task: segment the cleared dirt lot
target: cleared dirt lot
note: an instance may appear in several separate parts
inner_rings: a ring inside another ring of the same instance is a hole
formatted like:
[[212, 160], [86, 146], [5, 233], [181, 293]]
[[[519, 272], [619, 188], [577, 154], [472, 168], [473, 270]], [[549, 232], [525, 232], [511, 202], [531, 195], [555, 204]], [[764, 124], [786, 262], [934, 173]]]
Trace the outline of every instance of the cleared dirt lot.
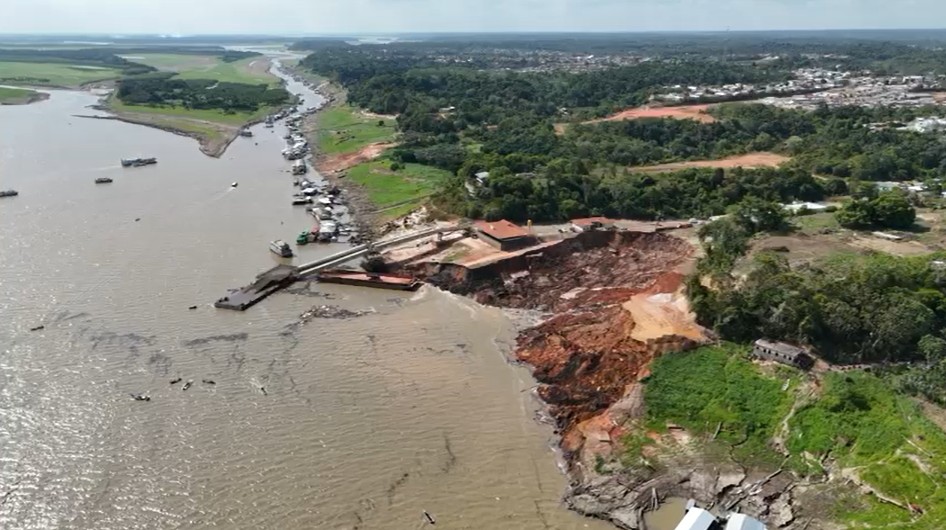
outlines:
[[776, 167], [789, 160], [789, 157], [769, 152], [755, 152], [712, 160], [700, 160], [668, 163], [646, 166], [635, 166], [630, 168], [635, 171], [658, 173], [676, 171], [688, 168], [727, 168], [742, 167], [747, 168], [770, 167]]
[[712, 106], [707, 104], [698, 104], [696, 105], [686, 105], [667, 107], [639, 107], [627, 109], [603, 118], [588, 121], [583, 123], [592, 123], [606, 121], [614, 121], [631, 120], [645, 118], [661, 118], [684, 119], [692, 119], [704, 123], [712, 123], [716, 119], [708, 113], [708, 109]]

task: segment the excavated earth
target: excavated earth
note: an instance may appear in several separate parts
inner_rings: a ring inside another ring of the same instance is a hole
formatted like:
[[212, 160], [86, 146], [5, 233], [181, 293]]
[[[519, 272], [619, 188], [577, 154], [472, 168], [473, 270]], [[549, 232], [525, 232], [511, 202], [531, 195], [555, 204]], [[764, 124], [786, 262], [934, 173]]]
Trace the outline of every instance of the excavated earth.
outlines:
[[708, 458], [689, 443], [671, 449], [673, 464], [661, 469], [628, 469], [618, 465], [601, 470], [600, 461], [615, 462], [622, 449], [621, 439], [643, 414], [642, 383], [653, 358], [667, 351], [681, 351], [711, 340], [708, 332], [697, 325], [683, 294], [683, 274], [693, 262], [694, 247], [682, 239], [662, 233], [618, 232], [586, 232], [551, 246], [474, 269], [447, 263], [426, 263], [408, 266], [411, 272], [442, 289], [468, 296], [484, 304], [541, 312], [545, 318], [538, 325], [522, 330], [518, 337], [515, 359], [530, 365], [539, 384], [537, 390], [555, 424], [572, 483], [564, 498], [569, 507], [583, 514], [608, 520], [625, 529], [645, 528], [643, 513], [653, 507], [654, 497], [689, 496], [709, 505], [736, 502], [754, 515], [767, 518], [781, 528], [794, 528], [790, 494], [778, 494], [784, 487], [780, 474], [762, 482], [767, 475], [745, 469], [727, 458]]

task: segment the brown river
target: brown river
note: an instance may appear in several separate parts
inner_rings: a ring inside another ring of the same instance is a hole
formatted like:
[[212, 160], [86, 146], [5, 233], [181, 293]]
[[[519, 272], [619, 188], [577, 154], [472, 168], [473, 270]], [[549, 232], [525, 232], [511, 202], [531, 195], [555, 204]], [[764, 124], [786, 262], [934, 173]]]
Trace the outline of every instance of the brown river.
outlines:
[[[290, 241], [311, 223], [301, 207], [290, 207], [291, 179], [281, 153], [283, 128], [254, 127], [255, 138], [238, 138], [219, 160], [203, 156], [192, 139], [122, 122], [77, 118], [74, 114], [92, 114], [96, 97], [85, 92], [53, 91], [50, 100], [26, 106], [0, 107], [0, 189], [18, 189], [19, 197], [0, 199], [0, 529], [324, 528], [329, 529], [415, 529], [425, 526], [424, 509], [446, 529], [606, 529], [612, 526], [568, 512], [559, 501], [567, 483], [557, 464], [550, 428], [535, 421], [534, 383], [526, 369], [506, 362], [515, 329], [503, 312], [427, 287], [409, 294], [342, 286], [304, 285], [270, 298], [243, 313], [214, 309], [211, 302], [278, 262], [267, 246], [276, 237]], [[300, 327], [291, 325], [303, 311], [324, 304], [362, 314], [348, 319], [315, 319]], [[347, 248], [331, 244], [303, 247], [298, 262]], [[122, 169], [120, 157], [157, 156], [157, 166]], [[169, 380], [194, 381], [187, 392]], [[108, 176], [115, 183], [95, 186], [93, 179]], [[151, 396], [148, 402], [131, 399], [132, 392]], [[318, 97], [305, 91], [308, 105]]]

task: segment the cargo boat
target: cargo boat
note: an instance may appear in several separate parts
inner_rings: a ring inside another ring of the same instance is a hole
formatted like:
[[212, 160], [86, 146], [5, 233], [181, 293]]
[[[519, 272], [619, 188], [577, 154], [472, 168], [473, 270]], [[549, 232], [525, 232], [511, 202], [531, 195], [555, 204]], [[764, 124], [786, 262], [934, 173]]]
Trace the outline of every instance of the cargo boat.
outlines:
[[143, 158], [121, 159], [121, 163], [122, 167], [139, 167], [147, 165], [155, 164], [157, 163], [157, 159], [153, 157], [148, 158]]
[[270, 243], [270, 250], [274, 253], [280, 256], [285, 258], [289, 258], [293, 257], [293, 253], [291, 248], [288, 244], [281, 240], [275, 240]]
[[384, 273], [373, 273], [358, 271], [338, 269], [320, 271], [317, 275], [318, 281], [325, 283], [334, 283], [347, 285], [371, 287], [395, 290], [412, 291], [420, 287], [422, 282], [411, 276], [406, 276]]

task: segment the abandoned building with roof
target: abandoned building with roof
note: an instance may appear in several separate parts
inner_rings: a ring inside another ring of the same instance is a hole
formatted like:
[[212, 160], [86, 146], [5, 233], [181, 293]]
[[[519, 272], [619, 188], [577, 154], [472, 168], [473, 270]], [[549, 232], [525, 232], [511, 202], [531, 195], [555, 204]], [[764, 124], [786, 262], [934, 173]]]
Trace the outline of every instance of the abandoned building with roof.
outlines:
[[814, 359], [806, 349], [782, 342], [771, 341], [763, 339], [757, 339], [753, 345], [752, 353], [755, 357], [763, 359], [770, 360], [797, 367], [804, 370], [810, 369], [814, 364]]
[[508, 251], [527, 246], [533, 242], [534, 238], [528, 231], [521, 227], [504, 219], [496, 221], [480, 221], [475, 224], [476, 229], [483, 241], [503, 251]]

